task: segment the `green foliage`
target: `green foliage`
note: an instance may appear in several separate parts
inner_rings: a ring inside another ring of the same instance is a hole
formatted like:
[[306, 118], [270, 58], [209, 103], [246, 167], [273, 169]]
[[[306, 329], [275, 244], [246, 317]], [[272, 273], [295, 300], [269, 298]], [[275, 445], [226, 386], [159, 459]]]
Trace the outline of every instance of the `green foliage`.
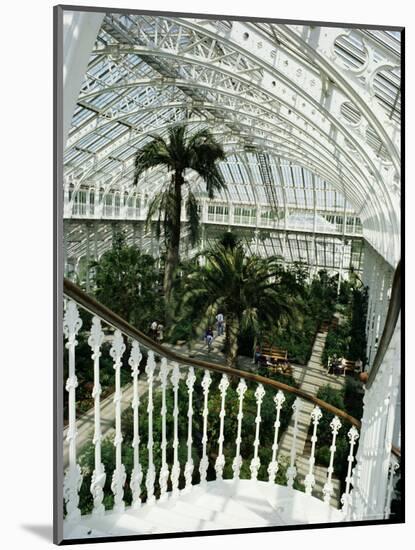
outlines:
[[125, 243], [125, 236], [121, 233], [116, 233], [114, 236], [112, 249], [104, 253], [100, 260], [95, 266], [95, 281], [96, 289], [95, 294], [98, 300], [141, 330], [148, 331], [149, 326], [154, 319], [160, 319], [164, 317], [162, 296], [159, 291], [160, 287], [160, 277], [155, 265], [155, 260], [149, 255], [143, 253], [138, 249]]
[[347, 304], [343, 304], [342, 313], [344, 320], [335, 327], [331, 327], [329, 330], [322, 358], [324, 364], [327, 364], [328, 358], [336, 354], [338, 358], [342, 356], [349, 360], [356, 360], [359, 358], [365, 363], [366, 347], [366, 335], [365, 330], [367, 310], [367, 291], [363, 288], [354, 288], [349, 285], [349, 293], [347, 294], [349, 301]]

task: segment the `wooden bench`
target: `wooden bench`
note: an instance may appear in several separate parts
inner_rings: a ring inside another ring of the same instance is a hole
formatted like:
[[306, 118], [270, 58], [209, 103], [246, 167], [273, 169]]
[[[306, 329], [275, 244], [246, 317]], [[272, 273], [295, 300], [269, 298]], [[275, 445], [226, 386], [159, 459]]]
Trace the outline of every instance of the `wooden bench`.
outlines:
[[347, 358], [344, 362], [344, 376], [348, 372], [352, 374], [361, 372], [361, 368], [360, 366], [356, 366], [356, 361], [347, 360]]
[[265, 344], [261, 346], [261, 354], [267, 357], [278, 360], [287, 360], [288, 354], [287, 350], [274, 346], [272, 346], [268, 344]]
[[[356, 367], [356, 361], [345, 359], [344, 358], [342, 364], [337, 367], [340, 371], [339, 375], [340, 374], [346, 375], [346, 373], [350, 373], [352, 374], [360, 372], [360, 368]], [[327, 372], [330, 372], [330, 368], [331, 358], [329, 358], [328, 361], [328, 368]]]

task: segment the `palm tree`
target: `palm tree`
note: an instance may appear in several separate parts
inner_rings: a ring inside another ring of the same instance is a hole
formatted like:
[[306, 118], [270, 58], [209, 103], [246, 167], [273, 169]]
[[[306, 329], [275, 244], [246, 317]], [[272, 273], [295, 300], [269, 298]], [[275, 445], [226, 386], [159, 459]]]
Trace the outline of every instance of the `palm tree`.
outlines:
[[180, 306], [182, 316], [192, 318], [200, 327], [212, 318], [219, 309], [224, 313], [226, 323], [225, 342], [226, 363], [228, 367], [235, 367], [237, 363], [238, 347], [238, 336], [240, 331], [251, 329], [256, 335], [265, 327], [271, 327], [284, 319], [291, 317], [293, 310], [293, 301], [291, 297], [281, 295], [276, 274], [280, 271], [277, 258], [262, 258], [246, 255], [243, 246], [239, 243], [227, 244], [222, 241], [213, 248], [204, 253], [206, 260], [205, 264], [188, 277], [184, 294]]
[[173, 278], [179, 259], [180, 233], [181, 233], [180, 216], [183, 194], [183, 186], [187, 184], [187, 208], [191, 238], [194, 243], [197, 239], [199, 220], [196, 197], [192, 192], [189, 183], [185, 180], [186, 170], [190, 169], [195, 171], [204, 180], [209, 198], [213, 198], [214, 192], [223, 188], [225, 183], [216, 163], [226, 157], [221, 145], [215, 141], [209, 130], [203, 129], [189, 136], [185, 125], [177, 125], [168, 130], [168, 142], [160, 136], [155, 136], [138, 151], [135, 160], [134, 185], [136, 185], [139, 177], [148, 169], [158, 166], [165, 166], [171, 174], [171, 179], [167, 189], [155, 196], [150, 206], [147, 220], [151, 219], [156, 211], [159, 215], [157, 227], [158, 236], [160, 236], [162, 220], [166, 247], [166, 256], [164, 282], [164, 291], [166, 302], [170, 300]]

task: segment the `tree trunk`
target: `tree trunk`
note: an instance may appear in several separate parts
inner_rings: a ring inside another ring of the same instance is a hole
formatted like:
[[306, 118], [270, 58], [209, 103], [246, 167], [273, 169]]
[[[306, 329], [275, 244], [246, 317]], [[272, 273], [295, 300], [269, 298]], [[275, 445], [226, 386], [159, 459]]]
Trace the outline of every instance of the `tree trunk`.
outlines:
[[179, 260], [180, 230], [181, 230], [180, 220], [181, 208], [181, 186], [184, 180], [181, 173], [176, 172], [174, 176], [174, 192], [173, 199], [174, 203], [172, 209], [170, 223], [170, 233], [167, 244], [167, 249], [165, 265], [164, 284], [164, 292], [166, 304], [166, 310], [167, 312], [171, 297], [172, 287], [174, 274], [178, 264]]
[[237, 368], [238, 348], [238, 338], [240, 325], [239, 320], [237, 317], [228, 316], [226, 320], [226, 338], [227, 342], [226, 351], [226, 365], [230, 368]]

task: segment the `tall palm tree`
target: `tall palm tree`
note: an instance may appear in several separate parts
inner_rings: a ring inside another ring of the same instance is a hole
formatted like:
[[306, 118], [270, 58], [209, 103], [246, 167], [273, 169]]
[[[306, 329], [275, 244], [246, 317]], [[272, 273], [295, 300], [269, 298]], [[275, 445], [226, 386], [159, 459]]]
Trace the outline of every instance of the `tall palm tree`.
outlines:
[[227, 366], [235, 367], [237, 363], [238, 347], [238, 335], [241, 330], [252, 329], [255, 334], [259, 333], [261, 328], [271, 327], [283, 319], [289, 318], [293, 311], [293, 301], [291, 297], [282, 295], [276, 275], [279, 271], [277, 258], [260, 258], [256, 256], [247, 256], [242, 245], [237, 243], [230, 246], [222, 242], [204, 253], [206, 260], [204, 266], [197, 269], [186, 281], [186, 288], [180, 306], [182, 316], [189, 316], [200, 326], [207, 322], [220, 309], [224, 315], [226, 323], [226, 344], [225, 349]]
[[171, 179], [168, 187], [154, 198], [149, 208], [148, 219], [152, 217], [155, 212], [159, 213], [158, 228], [158, 235], [160, 235], [160, 224], [162, 219], [166, 248], [166, 257], [164, 281], [164, 290], [166, 302], [170, 300], [173, 278], [179, 259], [180, 235], [181, 231], [180, 218], [183, 194], [183, 186], [187, 185], [187, 207], [191, 237], [196, 241], [199, 222], [196, 199], [185, 179], [186, 171], [190, 169], [195, 171], [204, 180], [209, 198], [213, 198], [214, 192], [223, 188], [225, 183], [216, 162], [225, 158], [225, 153], [221, 145], [216, 142], [209, 130], [203, 129], [189, 135], [185, 125], [178, 125], [169, 129], [167, 142], [162, 136], [155, 136], [137, 152], [135, 161], [134, 184], [136, 185], [139, 177], [148, 169], [158, 166], [164, 166], [171, 174]]

